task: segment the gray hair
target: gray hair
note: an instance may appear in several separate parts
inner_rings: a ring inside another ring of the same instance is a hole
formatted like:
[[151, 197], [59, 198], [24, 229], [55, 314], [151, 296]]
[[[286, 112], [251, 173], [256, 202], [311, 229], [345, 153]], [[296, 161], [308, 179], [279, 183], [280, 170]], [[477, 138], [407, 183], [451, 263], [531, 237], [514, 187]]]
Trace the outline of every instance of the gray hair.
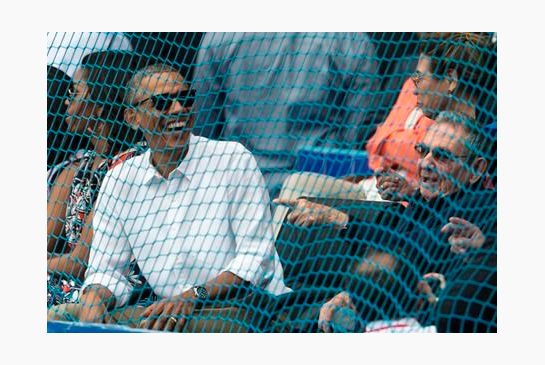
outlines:
[[141, 84], [144, 78], [148, 77], [155, 74], [166, 73], [176, 73], [181, 75], [180, 71], [171, 66], [160, 63], [150, 65], [143, 68], [136, 72], [129, 81], [127, 85], [127, 90], [124, 101], [126, 105], [133, 104], [134, 100], [142, 94], [140, 91]]
[[483, 132], [483, 127], [478, 124], [476, 120], [466, 115], [450, 111], [441, 111], [436, 118], [436, 124], [441, 124], [443, 123], [455, 126], [462, 126], [467, 135], [466, 142], [466, 146], [468, 149], [471, 156], [488, 158], [491, 145]]

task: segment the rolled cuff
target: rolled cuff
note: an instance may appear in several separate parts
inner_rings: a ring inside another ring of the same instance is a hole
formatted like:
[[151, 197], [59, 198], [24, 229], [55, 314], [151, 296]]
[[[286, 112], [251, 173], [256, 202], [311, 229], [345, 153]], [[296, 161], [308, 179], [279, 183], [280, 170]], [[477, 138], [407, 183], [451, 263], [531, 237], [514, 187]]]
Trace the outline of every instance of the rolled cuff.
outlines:
[[264, 270], [262, 266], [263, 261], [254, 255], [248, 254], [243, 254], [235, 257], [223, 271], [228, 271], [234, 274], [244, 280], [249, 282], [253, 285], [257, 287], [263, 287], [264, 281]]
[[116, 277], [116, 276], [104, 273], [93, 273], [86, 278], [82, 287], [82, 292], [88, 286], [98, 284], [103, 286], [110, 290], [114, 296], [116, 300], [116, 308], [124, 305], [128, 302], [133, 288], [129, 283], [124, 277]]

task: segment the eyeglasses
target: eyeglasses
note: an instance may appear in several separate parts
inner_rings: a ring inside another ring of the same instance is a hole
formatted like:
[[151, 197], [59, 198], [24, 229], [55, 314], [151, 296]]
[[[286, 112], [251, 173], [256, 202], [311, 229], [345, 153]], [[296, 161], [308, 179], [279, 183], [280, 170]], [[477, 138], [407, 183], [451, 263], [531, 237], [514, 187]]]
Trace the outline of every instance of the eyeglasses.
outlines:
[[437, 161], [443, 163], [454, 161], [458, 159], [463, 159], [468, 157], [470, 155], [457, 155], [441, 147], [437, 147], [432, 149], [428, 145], [421, 143], [415, 144], [415, 150], [422, 159], [426, 157], [431, 151], [432, 157]]
[[84, 95], [80, 94], [75, 90], [73, 86], [72, 86], [68, 88], [68, 92], [67, 99], [70, 103], [71, 102], [77, 98], [75, 97], [81, 96], [83, 99]]
[[181, 104], [183, 108], [191, 108], [195, 102], [196, 91], [192, 89], [187, 90], [182, 90], [176, 93], [166, 93], [154, 95], [139, 101], [131, 105], [134, 107], [138, 106], [148, 100], [151, 100], [153, 106], [157, 111], [164, 112], [170, 109], [173, 103], [177, 101]]
[[422, 81], [425, 75], [421, 72], [417, 70], [412, 73], [410, 77], [416, 86]]

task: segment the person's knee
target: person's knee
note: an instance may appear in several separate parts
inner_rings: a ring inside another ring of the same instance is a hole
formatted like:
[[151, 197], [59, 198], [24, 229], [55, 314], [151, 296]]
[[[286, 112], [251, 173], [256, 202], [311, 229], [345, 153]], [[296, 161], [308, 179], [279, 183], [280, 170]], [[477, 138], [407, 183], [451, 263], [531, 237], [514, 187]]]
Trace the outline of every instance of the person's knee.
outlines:
[[227, 332], [242, 333], [254, 332], [258, 331], [258, 314], [253, 311], [238, 307], [230, 307], [218, 309], [207, 309], [197, 312], [188, 322], [183, 332], [190, 332], [223, 333]]
[[48, 311], [47, 316], [48, 321], [78, 321], [79, 309], [80, 309], [78, 304], [69, 303], [67, 304], [62, 304], [51, 307]]

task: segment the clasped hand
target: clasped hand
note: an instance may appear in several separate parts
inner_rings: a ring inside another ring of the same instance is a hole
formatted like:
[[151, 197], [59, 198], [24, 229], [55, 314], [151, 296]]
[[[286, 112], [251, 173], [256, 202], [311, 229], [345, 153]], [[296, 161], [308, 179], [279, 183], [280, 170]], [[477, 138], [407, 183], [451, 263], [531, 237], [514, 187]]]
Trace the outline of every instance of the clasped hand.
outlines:
[[383, 200], [398, 201], [403, 200], [414, 194], [417, 188], [399, 173], [391, 169], [387, 169], [378, 173], [376, 186], [381, 197]]

